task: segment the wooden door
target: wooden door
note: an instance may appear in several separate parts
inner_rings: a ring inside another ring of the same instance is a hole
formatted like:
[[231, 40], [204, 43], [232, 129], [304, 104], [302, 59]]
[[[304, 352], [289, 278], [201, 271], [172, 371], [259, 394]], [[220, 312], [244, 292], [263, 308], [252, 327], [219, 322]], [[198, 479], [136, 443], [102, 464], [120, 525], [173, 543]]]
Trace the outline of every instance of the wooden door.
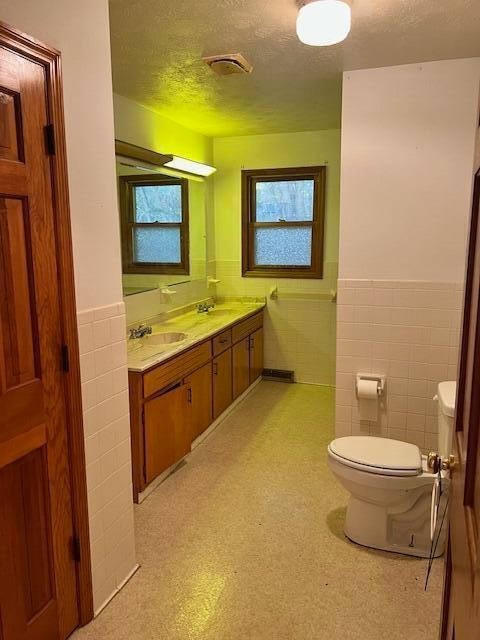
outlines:
[[243, 393], [248, 387], [250, 383], [250, 337], [247, 337], [232, 347], [233, 365], [233, 398], [235, 399]]
[[59, 286], [51, 169], [45, 141], [45, 127], [48, 123], [46, 98], [48, 94], [45, 67], [0, 45], [0, 639], [5, 640], [53, 640], [65, 638], [78, 624], [77, 588], [73, 547], [73, 519], [67, 437], [64, 373], [61, 366], [62, 338], [61, 296]]
[[232, 403], [232, 350], [229, 349], [217, 357], [213, 360], [213, 417], [216, 418]]
[[479, 447], [480, 425], [480, 232], [478, 224], [480, 201], [480, 172], [476, 175], [470, 233], [460, 365], [457, 398], [456, 420], [453, 447], [455, 465], [452, 471], [452, 482], [450, 504], [450, 541], [447, 565], [442, 637], [458, 640], [480, 640], [480, 451]]
[[186, 389], [182, 384], [178, 384], [176, 387], [159, 396], [145, 402], [144, 408], [145, 460], [145, 482], [149, 483], [183, 456], [190, 449], [186, 447], [187, 433], [189, 433], [187, 412]]
[[263, 369], [263, 328], [260, 328], [253, 333], [250, 337], [250, 385], [262, 375]]
[[191, 374], [184, 381], [187, 391], [187, 399], [190, 406], [190, 440], [192, 441], [205, 431], [211, 423], [213, 410], [212, 403], [212, 362], [208, 364]]

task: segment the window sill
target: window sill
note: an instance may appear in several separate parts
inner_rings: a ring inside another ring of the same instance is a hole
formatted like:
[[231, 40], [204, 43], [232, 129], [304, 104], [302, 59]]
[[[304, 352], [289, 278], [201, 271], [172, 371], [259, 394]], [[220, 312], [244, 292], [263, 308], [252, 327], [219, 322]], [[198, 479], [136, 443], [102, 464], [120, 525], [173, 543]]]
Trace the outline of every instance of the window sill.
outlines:
[[290, 271], [286, 270], [248, 270], [242, 272], [242, 277], [250, 278], [251, 277], [256, 278], [279, 279], [314, 279], [323, 280], [323, 271], [319, 272], [312, 272], [307, 271], [303, 272], [297, 271]]

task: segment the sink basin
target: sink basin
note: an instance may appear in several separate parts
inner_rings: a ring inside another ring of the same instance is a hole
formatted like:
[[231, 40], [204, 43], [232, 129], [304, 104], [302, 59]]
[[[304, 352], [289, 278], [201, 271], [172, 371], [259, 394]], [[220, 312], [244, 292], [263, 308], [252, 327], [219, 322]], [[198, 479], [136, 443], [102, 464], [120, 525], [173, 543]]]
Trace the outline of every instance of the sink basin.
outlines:
[[146, 341], [148, 345], [164, 345], [178, 343], [186, 339], [188, 334], [181, 332], [164, 332], [162, 333], [155, 333], [147, 336]]

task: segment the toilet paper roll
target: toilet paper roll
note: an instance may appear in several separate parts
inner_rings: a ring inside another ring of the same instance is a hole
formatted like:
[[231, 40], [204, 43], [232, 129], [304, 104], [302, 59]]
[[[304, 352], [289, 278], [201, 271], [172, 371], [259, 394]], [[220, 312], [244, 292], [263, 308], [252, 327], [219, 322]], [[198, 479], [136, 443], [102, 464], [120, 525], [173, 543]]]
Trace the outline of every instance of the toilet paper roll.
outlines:
[[359, 409], [359, 414], [360, 420], [377, 421], [378, 417], [378, 383], [376, 380], [360, 379], [357, 384], [357, 393]]

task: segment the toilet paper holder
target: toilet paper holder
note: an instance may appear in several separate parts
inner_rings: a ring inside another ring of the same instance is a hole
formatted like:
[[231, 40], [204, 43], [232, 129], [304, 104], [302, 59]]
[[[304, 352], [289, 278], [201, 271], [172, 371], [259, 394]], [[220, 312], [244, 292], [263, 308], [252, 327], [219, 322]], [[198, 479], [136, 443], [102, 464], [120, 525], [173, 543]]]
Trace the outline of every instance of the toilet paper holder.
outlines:
[[366, 373], [358, 373], [356, 376], [356, 384], [355, 389], [358, 394], [358, 385], [361, 380], [377, 381], [377, 395], [380, 397], [384, 395], [385, 389], [386, 380], [386, 376]]

